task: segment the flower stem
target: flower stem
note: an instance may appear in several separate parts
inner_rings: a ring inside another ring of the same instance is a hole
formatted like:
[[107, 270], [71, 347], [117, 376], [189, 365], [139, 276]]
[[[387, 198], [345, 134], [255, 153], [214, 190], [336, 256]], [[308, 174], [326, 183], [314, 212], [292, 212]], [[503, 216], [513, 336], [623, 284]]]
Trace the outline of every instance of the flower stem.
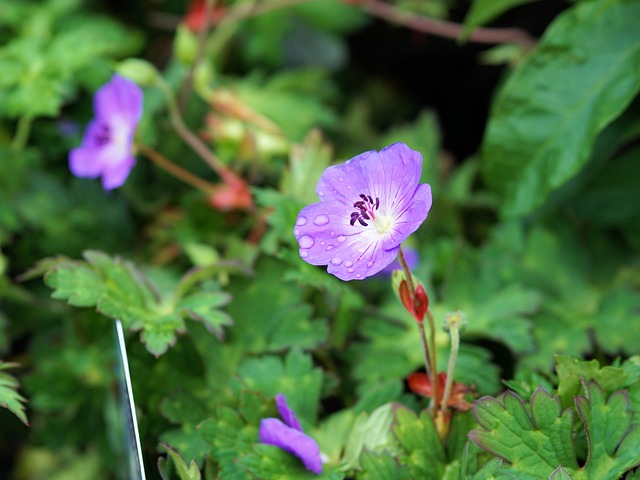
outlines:
[[444, 410], [446, 409], [451, 392], [453, 381], [454, 372], [459, 350], [460, 339], [459, 330], [459, 325], [457, 321], [449, 322], [449, 328], [451, 347], [448, 364], [445, 388], [442, 400], [441, 409]]
[[[429, 325], [429, 345], [428, 352], [430, 353], [429, 360], [432, 367], [429, 372], [433, 395], [430, 407], [432, 408], [435, 413], [438, 407], [438, 394], [437, 369], [436, 347], [435, 340], [435, 320], [429, 308], [427, 308], [426, 313]], [[422, 329], [424, 332], [424, 325], [422, 324]]]
[[[417, 31], [446, 38], [459, 39], [464, 31], [464, 26], [456, 23], [424, 17], [413, 13], [402, 11], [394, 7], [392, 3], [388, 3], [381, 0], [359, 0], [355, 2], [360, 4], [373, 15], [390, 22], [410, 28]], [[516, 28], [497, 29], [493, 28], [475, 28], [468, 36], [468, 40], [477, 43], [492, 44], [515, 43], [520, 45], [526, 50], [532, 49], [536, 42], [526, 31]]]
[[187, 127], [178, 109], [177, 102], [171, 89], [167, 83], [159, 76], [156, 84], [166, 97], [170, 118], [175, 129], [180, 136], [192, 149], [196, 153], [219, 175], [225, 184], [232, 187], [241, 187], [249, 191], [244, 180], [220, 161], [216, 155], [208, 148], [202, 140]]
[[191, 173], [172, 162], [155, 150], [150, 147], [143, 145], [138, 145], [137, 149], [155, 164], [175, 177], [192, 186], [210, 195], [215, 189], [214, 185]]
[[197, 50], [195, 58], [193, 62], [190, 66], [187, 74], [182, 84], [179, 96], [178, 105], [179, 111], [183, 111], [187, 102], [192, 87], [194, 74], [195, 70], [202, 60], [206, 49], [206, 45], [211, 23], [211, 18], [216, 4], [216, 0], [206, 0], [205, 9], [205, 17], [203, 27], [199, 33]]
[[23, 150], [27, 143], [30, 133], [31, 129], [32, 119], [30, 116], [25, 115], [20, 117], [17, 123], [16, 132], [11, 144], [11, 149], [15, 151], [19, 151]]
[[[424, 326], [424, 322], [420, 321], [417, 322], [421, 340], [425, 361], [425, 369], [431, 383], [433, 395], [431, 401], [430, 408], [435, 412], [437, 409], [437, 399], [438, 391], [436, 365], [435, 334], [435, 325], [433, 317], [428, 307], [426, 313], [429, 321], [430, 329], [430, 337], [428, 340]], [[416, 304], [416, 289], [413, 281], [413, 277], [401, 247], [399, 247], [398, 258], [404, 272], [408, 287], [413, 303]]]

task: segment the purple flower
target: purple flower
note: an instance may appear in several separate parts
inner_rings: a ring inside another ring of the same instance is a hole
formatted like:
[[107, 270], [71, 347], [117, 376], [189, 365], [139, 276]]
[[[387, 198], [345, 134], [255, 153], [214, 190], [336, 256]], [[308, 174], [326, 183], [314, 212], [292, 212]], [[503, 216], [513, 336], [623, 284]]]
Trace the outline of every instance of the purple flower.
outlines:
[[316, 442], [310, 437], [303, 432], [299, 422], [294, 412], [288, 407], [286, 397], [279, 393], [276, 397], [276, 405], [279, 413], [285, 423], [275, 418], [266, 418], [261, 421], [259, 432], [259, 441], [264, 444], [273, 445], [293, 454], [300, 459], [308, 470], [319, 475], [322, 473], [322, 462], [319, 448]]
[[135, 162], [132, 150], [133, 137], [142, 113], [143, 94], [139, 87], [131, 81], [115, 74], [110, 81], [99, 89], [94, 96], [94, 119], [87, 125], [81, 145], [70, 152], [69, 159], [69, 167], [74, 176], [86, 178], [102, 178], [103, 189], [108, 190], [120, 187], [126, 180]]
[[421, 225], [426, 218], [432, 203], [431, 190], [429, 184], [420, 184], [422, 157], [420, 153], [410, 149], [405, 144], [397, 143], [378, 151], [367, 151], [342, 164], [327, 168], [323, 173], [315, 189], [321, 201], [303, 208], [297, 218], [294, 234], [300, 246], [299, 255], [307, 262], [313, 265], [328, 265], [327, 271], [343, 280], [363, 279], [381, 271], [396, 258], [400, 244]]

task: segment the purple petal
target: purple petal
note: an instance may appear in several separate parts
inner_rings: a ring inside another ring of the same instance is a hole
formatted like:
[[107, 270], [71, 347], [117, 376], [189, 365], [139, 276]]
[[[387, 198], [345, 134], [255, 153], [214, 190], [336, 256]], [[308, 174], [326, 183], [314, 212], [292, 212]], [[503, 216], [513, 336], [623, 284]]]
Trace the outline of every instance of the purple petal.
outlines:
[[117, 124], [121, 125], [131, 130], [135, 128], [142, 115], [143, 109], [143, 94], [140, 88], [132, 81], [116, 74], [112, 77], [110, 81], [98, 90], [94, 97], [94, 110], [96, 117], [106, 120], [110, 125]]
[[100, 160], [101, 149], [99, 148], [77, 147], [79, 148], [72, 149], [69, 155], [69, 167], [72, 174], [77, 177], [84, 178], [96, 178], [101, 175], [103, 166]]
[[264, 444], [273, 445], [278, 447], [298, 457], [307, 469], [318, 475], [322, 473], [322, 462], [318, 445], [313, 439], [302, 432], [286, 425], [280, 420], [273, 418], [268, 418], [261, 421], [259, 432], [259, 441]]
[[123, 185], [128, 177], [132, 168], [135, 164], [135, 158], [131, 155], [124, 157], [103, 171], [102, 178], [102, 183], [104, 190], [111, 190], [119, 187]]
[[277, 394], [275, 398], [277, 408], [280, 415], [284, 421], [289, 427], [293, 428], [302, 432], [302, 428], [293, 410], [289, 408], [286, 398], [283, 394]]
[[393, 225], [385, 237], [382, 242], [382, 248], [389, 249], [397, 247], [410, 235], [417, 230], [427, 217], [432, 204], [431, 187], [427, 184], [420, 184], [410, 200], [405, 200], [402, 205], [403, 209], [397, 212]]

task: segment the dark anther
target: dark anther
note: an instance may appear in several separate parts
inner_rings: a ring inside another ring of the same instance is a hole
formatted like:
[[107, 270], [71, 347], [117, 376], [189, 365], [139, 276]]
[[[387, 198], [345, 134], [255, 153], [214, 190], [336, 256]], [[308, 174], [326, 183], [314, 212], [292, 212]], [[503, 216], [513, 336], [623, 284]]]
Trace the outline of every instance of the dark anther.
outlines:
[[376, 197], [375, 207], [376, 211], [379, 207], [380, 201], [379, 203], [379, 199], [380, 198]]
[[353, 203], [353, 207], [357, 210], [352, 212], [350, 218], [350, 224], [354, 227], [356, 220], [363, 226], [369, 226], [365, 221], [375, 218], [373, 211], [379, 209], [380, 201], [376, 196], [375, 203], [371, 195], [366, 195], [361, 193], [359, 196], [360, 200]]
[[369, 203], [369, 204], [373, 204], [373, 200], [371, 196], [369, 196], [371, 195], [367, 196]]
[[353, 205], [355, 208], [360, 209], [364, 208], [364, 202], [362, 201], [358, 201], [353, 204]]
[[360, 194], [359, 197], [363, 199], [366, 203], [367, 199], [367, 196], [363, 194]]
[[370, 220], [371, 219], [369, 215], [364, 211], [363, 211], [361, 215], [361, 217], [367, 220]]
[[362, 218], [358, 218], [358, 222], [363, 226], [368, 226], [368, 225]]

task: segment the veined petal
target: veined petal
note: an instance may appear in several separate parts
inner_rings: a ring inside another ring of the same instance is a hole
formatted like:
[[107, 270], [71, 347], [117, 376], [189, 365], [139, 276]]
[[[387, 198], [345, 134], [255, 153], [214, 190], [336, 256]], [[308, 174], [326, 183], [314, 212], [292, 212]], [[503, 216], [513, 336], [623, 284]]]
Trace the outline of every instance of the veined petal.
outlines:
[[368, 194], [369, 187], [366, 176], [366, 170], [361, 167], [373, 158], [379, 154], [373, 150], [360, 154], [341, 164], [328, 167], [323, 173], [316, 187], [316, 191], [321, 201], [338, 201], [344, 204], [351, 211], [354, 202], [359, 200], [360, 193]]
[[293, 410], [288, 407], [288, 403], [285, 396], [281, 394], [277, 394], [275, 398], [277, 408], [280, 415], [284, 421], [288, 426], [297, 430], [302, 431], [301, 426]]
[[319, 475], [322, 473], [322, 462], [319, 448], [317, 444], [313, 439], [297, 429], [289, 427], [279, 420], [274, 418], [268, 418], [261, 421], [259, 432], [259, 441], [264, 444], [273, 445], [293, 454], [299, 458], [307, 469]]
[[299, 253], [304, 260], [313, 265], [328, 265], [327, 271], [343, 280], [363, 279], [379, 272], [394, 260], [397, 254], [397, 247], [384, 252], [380, 244], [384, 237], [378, 233], [372, 223], [365, 227], [357, 223], [353, 225], [349, 224], [350, 210], [346, 209], [342, 203], [337, 201], [328, 201], [310, 205], [304, 208], [299, 214], [294, 232], [300, 247]]
[[382, 242], [382, 248], [389, 249], [398, 247], [406, 238], [418, 229], [427, 217], [432, 204], [431, 187], [427, 184], [420, 184], [413, 195], [404, 205], [404, 210], [397, 212], [391, 227], [386, 236]]

